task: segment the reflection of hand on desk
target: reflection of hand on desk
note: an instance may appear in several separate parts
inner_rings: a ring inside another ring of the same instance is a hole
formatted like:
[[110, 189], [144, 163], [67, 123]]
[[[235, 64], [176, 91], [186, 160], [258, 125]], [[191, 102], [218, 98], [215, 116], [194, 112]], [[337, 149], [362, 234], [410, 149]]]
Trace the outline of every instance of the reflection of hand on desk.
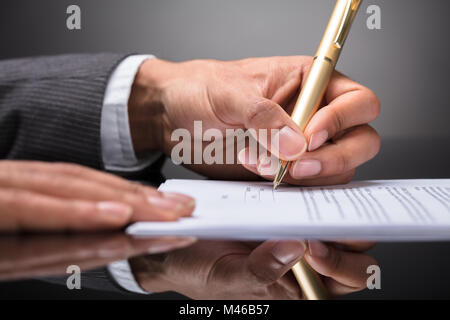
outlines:
[[[199, 241], [191, 246], [165, 254], [142, 256], [130, 259], [130, 265], [136, 279], [144, 290], [155, 293], [157, 292], [174, 291], [195, 299], [299, 299], [303, 297], [297, 282], [289, 270], [304, 254], [306, 245], [299, 241], [268, 241], [263, 243], [230, 241]], [[371, 243], [351, 243], [329, 244], [325, 245], [314, 242], [310, 246], [305, 255], [306, 260], [324, 277], [325, 283], [332, 295], [337, 296], [361, 290], [366, 287], [367, 276], [366, 272], [367, 266], [377, 264], [373, 258], [363, 253], [371, 247]]]
[[113, 261], [129, 258], [140, 254], [159, 253], [182, 247], [192, 243], [192, 238], [167, 238], [135, 239], [127, 236], [122, 233], [106, 233], [104, 234], [94, 234], [72, 235], [65, 234], [43, 235], [13, 235], [0, 237], [0, 280], [13, 280], [49, 276], [65, 275], [68, 265], [77, 265], [84, 272], [97, 267], [102, 267]]

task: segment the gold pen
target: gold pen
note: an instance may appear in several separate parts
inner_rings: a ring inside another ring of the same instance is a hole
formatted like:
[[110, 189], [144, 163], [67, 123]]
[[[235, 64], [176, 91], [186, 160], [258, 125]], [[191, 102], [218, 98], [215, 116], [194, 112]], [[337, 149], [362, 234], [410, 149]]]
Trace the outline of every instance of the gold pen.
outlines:
[[[340, 54], [362, 0], [338, 0], [335, 7], [316, 54], [313, 63], [299, 96], [295, 106], [291, 117], [303, 132], [308, 123], [319, 107], [338, 60]], [[318, 274], [303, 259], [292, 268], [292, 270], [301, 287], [306, 298], [312, 300], [325, 299], [329, 296]], [[289, 161], [280, 161], [280, 167], [274, 181], [274, 189], [276, 189], [282, 181], [289, 167]]]

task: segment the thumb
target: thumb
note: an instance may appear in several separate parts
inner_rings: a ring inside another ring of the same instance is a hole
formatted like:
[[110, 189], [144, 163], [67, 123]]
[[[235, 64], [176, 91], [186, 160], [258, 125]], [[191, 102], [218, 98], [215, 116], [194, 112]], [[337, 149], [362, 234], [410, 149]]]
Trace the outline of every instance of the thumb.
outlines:
[[286, 240], [280, 241], [266, 241], [255, 248], [249, 256], [247, 265], [245, 266], [251, 275], [246, 277], [260, 284], [267, 285], [274, 283], [284, 276], [303, 256], [307, 250], [307, 246], [304, 241]]
[[296, 160], [306, 151], [307, 147], [306, 139], [300, 129], [280, 105], [269, 99], [259, 99], [257, 102], [253, 103], [248, 107], [243, 109], [241, 113], [243, 123], [247, 129], [251, 129], [252, 135], [254, 135], [258, 142], [278, 158], [283, 160], [290, 161]]

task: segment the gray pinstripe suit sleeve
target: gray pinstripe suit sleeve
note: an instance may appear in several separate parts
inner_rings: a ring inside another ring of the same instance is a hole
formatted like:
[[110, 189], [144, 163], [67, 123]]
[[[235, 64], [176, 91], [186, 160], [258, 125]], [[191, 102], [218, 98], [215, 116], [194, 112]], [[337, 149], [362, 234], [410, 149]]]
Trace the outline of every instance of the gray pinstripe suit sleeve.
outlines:
[[58, 161], [73, 162], [99, 169], [103, 168], [101, 152], [101, 114], [105, 90], [110, 75], [118, 64], [127, 56], [120, 54], [81, 54], [46, 57], [39, 57], [0, 61], [0, 159], [29, 159], [47, 161]]

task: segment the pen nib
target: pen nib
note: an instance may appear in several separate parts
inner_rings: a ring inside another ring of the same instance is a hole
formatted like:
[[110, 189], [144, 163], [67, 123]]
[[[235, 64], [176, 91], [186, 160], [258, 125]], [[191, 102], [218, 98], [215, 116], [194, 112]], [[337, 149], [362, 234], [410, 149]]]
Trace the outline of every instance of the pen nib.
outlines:
[[289, 162], [280, 160], [280, 166], [277, 174], [273, 182], [273, 189], [276, 190], [277, 188], [281, 183], [286, 173], [289, 166]]
[[276, 181], [274, 181], [273, 184], [273, 190], [274, 190], [278, 189], [276, 188], [281, 184]]

